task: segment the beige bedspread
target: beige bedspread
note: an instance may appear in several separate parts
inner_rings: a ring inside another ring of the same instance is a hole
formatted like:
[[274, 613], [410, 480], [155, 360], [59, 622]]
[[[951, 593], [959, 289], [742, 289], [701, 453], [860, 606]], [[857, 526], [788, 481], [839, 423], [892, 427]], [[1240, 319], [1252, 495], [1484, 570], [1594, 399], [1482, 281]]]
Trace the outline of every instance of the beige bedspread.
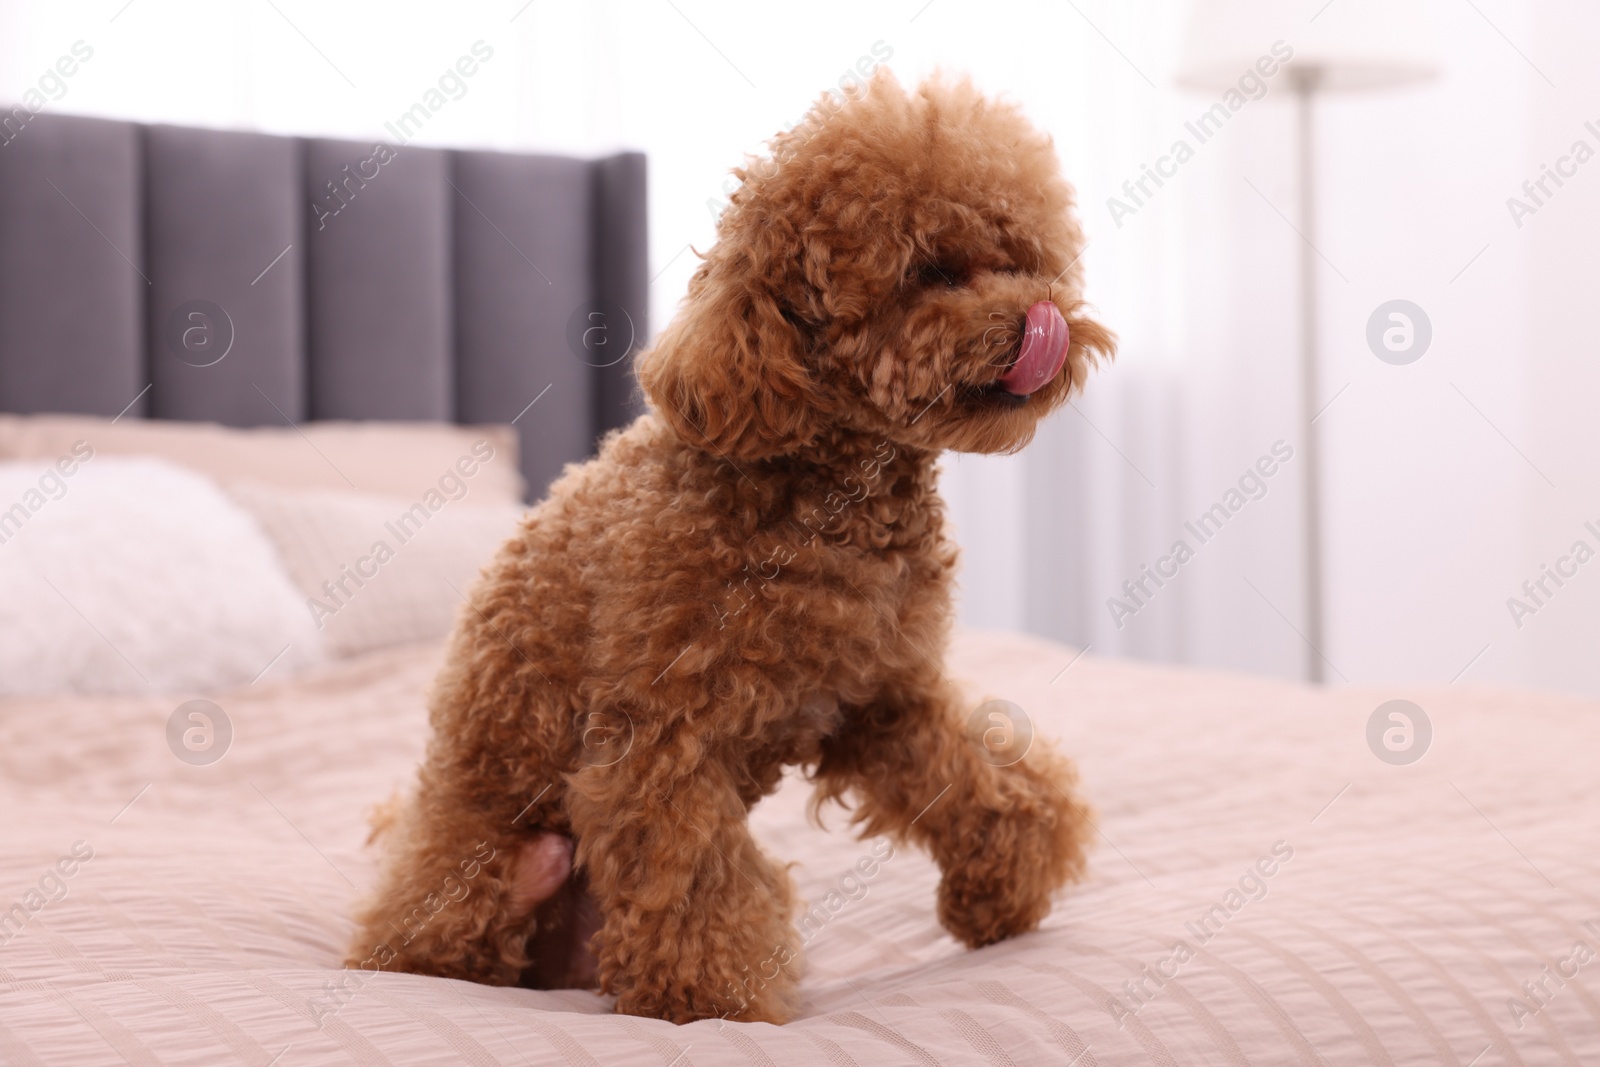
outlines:
[[[898, 852], [865, 881], [845, 877], [874, 845], [804, 821], [805, 783], [794, 780], [753, 814], [773, 853], [793, 860], [802, 893], [837, 905], [810, 940], [803, 1017], [786, 1027], [706, 1022], [683, 1027], [611, 1015], [607, 1001], [588, 993], [491, 988], [404, 975], [377, 975], [351, 996], [330, 992], [354, 897], [375, 877], [364, 843], [366, 808], [408, 780], [423, 740], [422, 694], [439, 656], [434, 648], [381, 653], [311, 678], [212, 695], [234, 725], [230, 752], [213, 766], [186, 766], [167, 748], [166, 723], [179, 698], [0, 702], [0, 907], [26, 919], [19, 932], [0, 922], [0, 1064], [655, 1064], [661, 1067], [720, 1064], [1362, 1064], [1600, 1064], [1599, 705], [1546, 695], [1463, 689], [1313, 692], [1290, 684], [1083, 657], [1059, 645], [1000, 634], [961, 637], [951, 669], [980, 695], [1011, 699], [1079, 759], [1102, 833], [1089, 883], [1065, 895], [1040, 932], [973, 953], [945, 937], [933, 918], [935, 871], [921, 854]], [[1425, 708], [1435, 730], [1430, 752], [1414, 766], [1388, 766], [1367, 748], [1366, 720], [1379, 703], [1402, 695]]]

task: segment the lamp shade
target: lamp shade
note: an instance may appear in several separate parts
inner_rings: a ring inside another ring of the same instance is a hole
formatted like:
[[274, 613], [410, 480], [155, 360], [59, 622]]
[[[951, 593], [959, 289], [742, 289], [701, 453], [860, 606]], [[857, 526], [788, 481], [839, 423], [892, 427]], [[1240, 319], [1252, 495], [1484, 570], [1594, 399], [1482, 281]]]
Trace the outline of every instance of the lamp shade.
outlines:
[[1279, 42], [1294, 52], [1284, 68], [1314, 79], [1318, 91], [1354, 91], [1390, 88], [1427, 80], [1437, 74], [1432, 19], [1425, 0], [1193, 0], [1175, 78], [1181, 87], [1207, 92], [1222, 91], [1235, 86], [1242, 75]]

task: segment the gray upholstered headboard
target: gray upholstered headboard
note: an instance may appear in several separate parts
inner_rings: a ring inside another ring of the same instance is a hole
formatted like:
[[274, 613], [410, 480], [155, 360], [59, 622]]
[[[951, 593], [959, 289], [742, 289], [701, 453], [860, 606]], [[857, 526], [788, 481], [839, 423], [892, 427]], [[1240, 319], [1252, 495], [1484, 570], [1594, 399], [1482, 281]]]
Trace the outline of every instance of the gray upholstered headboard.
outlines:
[[599, 434], [630, 419], [637, 405], [628, 351], [646, 341], [645, 160], [635, 152], [596, 160], [282, 137], [39, 114], [0, 143], [0, 410], [211, 421], [238, 426], [335, 419], [517, 423], [530, 496], [537, 498], [562, 464], [589, 455]]

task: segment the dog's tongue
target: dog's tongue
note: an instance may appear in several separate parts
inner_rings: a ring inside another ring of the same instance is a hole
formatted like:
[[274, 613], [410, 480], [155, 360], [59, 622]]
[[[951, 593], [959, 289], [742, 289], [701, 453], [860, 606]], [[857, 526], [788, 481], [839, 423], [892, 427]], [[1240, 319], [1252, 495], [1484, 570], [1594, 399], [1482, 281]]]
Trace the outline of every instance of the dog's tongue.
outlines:
[[1015, 395], [1026, 396], [1036, 392], [1055, 378], [1064, 364], [1070, 338], [1069, 326], [1057, 307], [1050, 301], [1041, 301], [1031, 306], [1026, 313], [1025, 327], [1018, 357], [1013, 365], [998, 382], [1005, 391]]

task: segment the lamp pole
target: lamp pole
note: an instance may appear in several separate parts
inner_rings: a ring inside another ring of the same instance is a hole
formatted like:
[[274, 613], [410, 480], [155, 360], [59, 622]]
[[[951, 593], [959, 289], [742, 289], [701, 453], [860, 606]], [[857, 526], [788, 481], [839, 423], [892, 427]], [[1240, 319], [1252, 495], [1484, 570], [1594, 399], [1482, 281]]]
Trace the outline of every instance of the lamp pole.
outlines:
[[1322, 652], [1324, 634], [1321, 447], [1316, 423], [1319, 382], [1315, 246], [1315, 214], [1313, 102], [1322, 73], [1318, 67], [1293, 65], [1289, 69], [1296, 105], [1298, 211], [1302, 240], [1299, 252], [1300, 401], [1305, 437], [1302, 512], [1304, 531], [1304, 559], [1305, 633], [1307, 645], [1306, 679], [1317, 686], [1324, 682]]

